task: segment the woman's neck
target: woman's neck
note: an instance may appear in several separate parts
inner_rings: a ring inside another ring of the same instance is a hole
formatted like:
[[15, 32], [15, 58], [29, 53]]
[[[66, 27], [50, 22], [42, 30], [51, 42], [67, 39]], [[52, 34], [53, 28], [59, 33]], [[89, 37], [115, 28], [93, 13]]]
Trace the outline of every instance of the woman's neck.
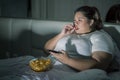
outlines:
[[88, 34], [96, 30], [89, 29], [91, 30], [87, 30], [82, 32], [76, 33], [75, 31], [75, 33], [80, 35], [84, 34]]

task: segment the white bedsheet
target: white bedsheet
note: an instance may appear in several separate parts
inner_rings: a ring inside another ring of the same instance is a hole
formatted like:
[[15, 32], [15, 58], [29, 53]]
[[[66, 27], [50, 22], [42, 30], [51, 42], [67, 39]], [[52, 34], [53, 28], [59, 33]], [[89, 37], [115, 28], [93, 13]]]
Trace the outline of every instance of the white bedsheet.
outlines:
[[[9, 59], [0, 60], [0, 80], [114, 80], [112, 79], [116, 80], [120, 80], [120, 76], [119, 78], [120, 72], [112, 73], [108, 74], [107, 75], [105, 71], [97, 69], [91, 69], [79, 72], [77, 72], [68, 67], [69, 66], [63, 65], [55, 64], [53, 68], [49, 71], [45, 72], [35, 72], [31, 70], [28, 64], [30, 60], [34, 58], [35, 57], [29, 56], [22, 56], [24, 57], [20, 57]], [[115, 77], [117, 78], [114, 78]]]

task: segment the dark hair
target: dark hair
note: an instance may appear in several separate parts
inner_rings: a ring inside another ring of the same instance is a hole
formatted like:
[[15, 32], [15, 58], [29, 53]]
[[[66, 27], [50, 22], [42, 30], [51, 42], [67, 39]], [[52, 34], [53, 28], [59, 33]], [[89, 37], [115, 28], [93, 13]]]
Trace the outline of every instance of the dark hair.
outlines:
[[105, 21], [107, 22], [111, 22], [116, 23], [116, 21], [119, 21], [120, 23], [120, 4], [116, 4], [111, 7], [110, 8], [108, 11], [108, 13], [107, 13]]
[[82, 12], [85, 17], [90, 20], [93, 19], [94, 21], [93, 25], [92, 26], [93, 29], [98, 30], [102, 29], [103, 27], [102, 21], [100, 15], [100, 14], [97, 8], [95, 7], [86, 6], [82, 6], [82, 7], [77, 8], [74, 13], [75, 14], [77, 12]]

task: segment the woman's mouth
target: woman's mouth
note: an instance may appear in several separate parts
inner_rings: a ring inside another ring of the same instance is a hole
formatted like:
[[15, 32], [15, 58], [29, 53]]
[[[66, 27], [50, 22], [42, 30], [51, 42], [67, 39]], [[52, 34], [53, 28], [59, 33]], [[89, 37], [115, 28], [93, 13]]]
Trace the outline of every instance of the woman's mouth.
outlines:
[[79, 29], [73, 22], [73, 26], [74, 30], [78, 30]]
[[80, 29], [76, 26], [74, 26], [74, 29], [76, 30]]

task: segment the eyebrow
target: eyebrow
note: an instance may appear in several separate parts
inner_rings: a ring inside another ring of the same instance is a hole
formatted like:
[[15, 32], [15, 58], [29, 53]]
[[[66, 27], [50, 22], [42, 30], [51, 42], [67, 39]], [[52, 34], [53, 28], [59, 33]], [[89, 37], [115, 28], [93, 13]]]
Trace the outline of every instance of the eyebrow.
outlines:
[[[85, 17], [78, 17], [78, 19], [88, 19]], [[75, 22], [75, 19], [74, 20]]]
[[77, 17], [80, 19], [86, 19], [86, 17]]

